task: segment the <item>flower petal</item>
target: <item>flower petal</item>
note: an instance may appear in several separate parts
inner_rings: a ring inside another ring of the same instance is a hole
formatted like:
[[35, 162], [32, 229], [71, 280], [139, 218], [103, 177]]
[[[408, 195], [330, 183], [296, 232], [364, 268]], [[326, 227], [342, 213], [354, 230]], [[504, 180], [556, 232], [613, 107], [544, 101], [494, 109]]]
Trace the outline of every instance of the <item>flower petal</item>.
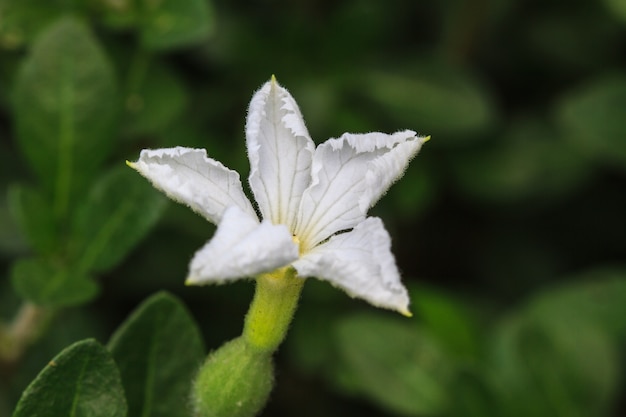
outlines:
[[296, 215], [302, 193], [310, 183], [310, 168], [314, 147], [297, 104], [291, 95], [273, 79], [255, 93], [250, 103], [246, 126], [247, 145], [251, 168], [249, 182], [263, 217], [277, 224], [286, 224], [292, 231], [295, 224]]
[[293, 265], [301, 277], [315, 277], [329, 282], [345, 291], [351, 296], [363, 299], [376, 306], [395, 310], [406, 315], [410, 315], [408, 308], [409, 300], [407, 291], [400, 281], [400, 276], [392, 254], [390, 237], [379, 218], [370, 217], [356, 226], [352, 231], [333, 236], [326, 242], [318, 246], [298, 260]]
[[295, 235], [296, 234], [307, 249], [326, 239], [335, 232], [351, 228], [364, 219], [369, 208], [387, 191], [391, 184], [401, 176], [409, 162], [428, 138], [418, 137], [413, 131], [407, 130], [390, 135], [378, 132], [365, 134], [345, 134], [337, 139], [331, 139], [320, 145], [315, 152], [312, 165], [312, 184], [303, 194]]
[[190, 274], [187, 280], [187, 284], [196, 284], [217, 283], [253, 276], [285, 266], [297, 259], [299, 254], [298, 247], [294, 242], [291, 234], [285, 225], [273, 225], [270, 221], [265, 220], [259, 224], [258, 220], [244, 212], [235, 205], [225, 210], [223, 218], [213, 238], [195, 254], [190, 265]]
[[142, 150], [138, 162], [127, 164], [150, 180], [154, 186], [176, 201], [187, 205], [213, 223], [218, 225], [225, 209], [229, 206], [235, 205], [243, 211], [256, 218], [255, 212], [250, 202], [244, 193], [238, 172], [227, 168], [219, 162], [207, 157], [206, 150], [177, 147], [154, 150]]

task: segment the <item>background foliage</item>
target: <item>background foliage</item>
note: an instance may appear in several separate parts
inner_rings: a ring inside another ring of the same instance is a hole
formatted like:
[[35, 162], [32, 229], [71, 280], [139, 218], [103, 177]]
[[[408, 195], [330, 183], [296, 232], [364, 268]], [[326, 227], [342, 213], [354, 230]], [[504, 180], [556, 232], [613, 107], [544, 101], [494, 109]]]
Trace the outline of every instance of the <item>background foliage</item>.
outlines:
[[[251, 283], [189, 289], [182, 286], [190, 256], [212, 235], [213, 227], [184, 207], [168, 202], [122, 162], [136, 159], [140, 148], [178, 145], [207, 148], [210, 155], [244, 174], [248, 169], [242, 133], [246, 106], [253, 91], [274, 73], [298, 100], [313, 138], [319, 142], [342, 133], [410, 128], [434, 137], [372, 213], [383, 217], [393, 237], [394, 252], [412, 295], [413, 320], [367, 306], [320, 282], [308, 282], [292, 329], [278, 356], [278, 384], [264, 415], [517, 416], [620, 416], [626, 413], [625, 391], [626, 327], [626, 10], [623, 0], [509, 0], [381, 1], [67, 0], [0, 0], [0, 314], [0, 416], [31, 416], [38, 405], [58, 416], [68, 405], [53, 410], [36, 394], [41, 386], [62, 389], [84, 415], [186, 416], [186, 384], [205, 353], [239, 334], [252, 291]], [[97, 371], [81, 381], [84, 397], [55, 382], [78, 376], [77, 364]], [[163, 288], [177, 295], [157, 294], [138, 307], [142, 301]], [[94, 385], [106, 386], [107, 392], [90, 392]], [[97, 402], [102, 394], [110, 398], [105, 407]], [[21, 392], [34, 380], [16, 408]]]

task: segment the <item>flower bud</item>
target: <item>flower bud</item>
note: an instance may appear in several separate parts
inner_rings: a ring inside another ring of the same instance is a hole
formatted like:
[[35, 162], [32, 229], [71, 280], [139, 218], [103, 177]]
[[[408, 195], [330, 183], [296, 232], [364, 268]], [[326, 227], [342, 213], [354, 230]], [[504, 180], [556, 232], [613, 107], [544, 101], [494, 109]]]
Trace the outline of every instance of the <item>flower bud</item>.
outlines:
[[257, 415], [265, 405], [273, 386], [273, 366], [271, 353], [259, 351], [250, 347], [243, 338], [239, 337], [225, 344], [216, 351], [212, 352], [200, 369], [194, 382], [192, 394], [195, 417], [251, 417]]

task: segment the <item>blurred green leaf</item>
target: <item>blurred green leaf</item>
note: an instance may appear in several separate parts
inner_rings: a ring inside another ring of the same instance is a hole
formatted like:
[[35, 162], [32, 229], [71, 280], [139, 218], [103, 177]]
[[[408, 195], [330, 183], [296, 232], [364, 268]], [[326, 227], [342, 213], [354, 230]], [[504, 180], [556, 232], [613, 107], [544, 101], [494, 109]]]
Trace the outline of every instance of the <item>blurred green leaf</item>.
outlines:
[[[285, 342], [286, 346], [285, 351], [290, 355], [291, 363], [301, 372], [311, 375], [316, 375], [333, 372], [335, 351], [331, 324], [337, 317], [339, 312], [329, 308], [305, 308], [298, 309], [297, 316], [289, 331], [289, 336]], [[311, 283], [307, 283], [307, 293]]]
[[626, 123], [624, 123], [624, 108], [626, 108], [626, 77], [622, 74], [615, 74], [597, 78], [570, 92], [559, 104], [557, 108], [557, 120], [563, 132], [564, 137], [570, 139], [572, 144], [579, 148], [582, 153], [597, 159], [602, 163], [611, 163], [626, 168]]
[[30, 42], [42, 28], [60, 16], [63, 11], [63, 1], [55, 0], [44, 1], [36, 0], [2, 0], [0, 3], [0, 48], [13, 49], [21, 46], [25, 43]]
[[512, 417], [532, 416], [537, 417], [577, 417], [606, 415], [612, 404], [619, 377], [618, 358], [612, 344], [601, 330], [584, 321], [574, 323], [551, 320], [538, 320], [525, 316], [518, 316], [504, 321], [495, 334], [494, 351], [494, 385], [497, 389], [501, 407], [500, 414]]
[[101, 312], [97, 309], [78, 306], [60, 309], [37, 307], [36, 314], [40, 319], [38, 325], [42, 335], [37, 341], [21, 359], [19, 368], [12, 377], [14, 381], [12, 393], [16, 402], [25, 387], [38, 375], [42, 368], [49, 360], [71, 344], [83, 339], [92, 338], [99, 340], [105, 340], [110, 336], [111, 328], [109, 324], [102, 321]]
[[358, 314], [341, 319], [336, 328], [336, 337], [344, 370], [349, 375], [343, 375], [343, 379], [350, 376], [354, 387], [380, 405], [402, 415], [417, 416], [442, 414], [449, 405], [448, 388], [452, 375], [452, 365], [438, 344], [424, 333], [420, 333], [412, 323], [399, 321], [393, 318], [372, 314]]
[[78, 192], [93, 176], [114, 145], [113, 131], [117, 105], [114, 75], [110, 64], [93, 35], [85, 24], [75, 18], [63, 18], [42, 32], [25, 60], [18, 76], [15, 93], [15, 114], [18, 142], [31, 166], [47, 189], [51, 190], [55, 202], [51, 209], [59, 218], [63, 218]]
[[128, 29], [133, 28], [140, 17], [140, 0], [95, 0], [95, 4], [102, 13], [102, 17], [105, 23], [110, 27], [114, 29]]
[[40, 191], [35, 189], [17, 185], [10, 188], [8, 195], [10, 210], [30, 244], [40, 253], [48, 254], [54, 251], [58, 242], [57, 227], [53, 213], [50, 209], [51, 203]]
[[4, 198], [0, 194], [0, 253], [18, 256], [28, 250], [28, 244], [24, 235], [20, 228], [10, 207], [11, 203]]
[[64, 264], [56, 264], [50, 260], [33, 258], [19, 260], [14, 263], [11, 272], [12, 283], [17, 293], [24, 298], [36, 304], [51, 307], [65, 307], [84, 303], [95, 297], [98, 292], [98, 286], [91, 277], [67, 268]]
[[522, 200], [533, 200], [543, 202], [558, 201], [566, 194], [585, 184], [590, 175], [589, 163], [566, 142], [561, 141], [558, 133], [541, 121], [534, 118], [523, 118], [510, 124], [509, 131], [503, 134], [491, 147], [462, 153], [455, 161], [456, 178], [466, 192], [475, 198], [492, 202], [516, 203]]
[[204, 348], [199, 329], [184, 305], [175, 297], [166, 293], [158, 293], [142, 303], [120, 327], [111, 338], [109, 347], [120, 369], [125, 390], [128, 397], [129, 415], [151, 417], [177, 417], [189, 416], [189, 398], [192, 380], [204, 357]]
[[105, 22], [114, 29], [136, 29], [139, 33], [140, 39], [143, 47], [153, 51], [161, 51], [184, 47], [201, 41], [207, 38], [213, 29], [214, 21], [213, 11], [210, 2], [206, 0], [120, 0], [113, 1], [107, 0], [98, 0], [99, 5], [103, 12]]
[[421, 214], [435, 202], [437, 195], [437, 184], [433, 172], [432, 167], [423, 160], [420, 160], [418, 164], [409, 168], [402, 179], [396, 183], [386, 196], [386, 200], [383, 200], [383, 204], [392, 203], [394, 212], [391, 216], [412, 220]]
[[[580, 73], [584, 74], [591, 70], [601, 70], [607, 67], [607, 60], [619, 46], [623, 35], [618, 25], [612, 23], [601, 10], [593, 11], [593, 7], [572, 8], [566, 13], [561, 13], [558, 9], [552, 10], [546, 10], [533, 16], [522, 29], [528, 43], [526, 47], [533, 51], [532, 59], [542, 61], [542, 71], [554, 72], [560, 78], [565, 74]], [[579, 29], [584, 25], [585, 31]]]
[[128, 118], [125, 124], [125, 130], [130, 135], [158, 134], [180, 115], [183, 111], [187, 102], [187, 93], [181, 81], [174, 72], [165, 65], [160, 63], [147, 69], [139, 84], [134, 86], [126, 100], [126, 107]]
[[151, 50], [164, 50], [187, 46], [207, 38], [213, 26], [213, 13], [208, 0], [157, 0], [153, 1], [143, 1], [144, 9], [141, 17], [140, 26], [141, 40], [144, 46]]
[[394, 123], [407, 128], [418, 129], [420, 134], [436, 136], [446, 135], [446, 143], [452, 143], [453, 136], [459, 138], [453, 141], [467, 142], [495, 124], [495, 109], [487, 91], [469, 74], [449, 66], [435, 65], [425, 65], [413, 71], [404, 73], [374, 72], [367, 73], [363, 79], [362, 89]]
[[494, 390], [488, 379], [489, 372], [484, 369], [481, 364], [475, 364], [474, 366], [463, 368], [456, 375], [452, 384], [448, 390], [454, 394], [454, 399], [451, 403], [451, 411], [445, 416], [464, 417], [502, 417], [498, 410], [497, 403], [497, 398]]
[[477, 324], [470, 313], [463, 304], [443, 292], [423, 286], [410, 286], [409, 289], [413, 312], [423, 326], [428, 329], [429, 334], [435, 337], [445, 345], [449, 352], [462, 357], [477, 357], [480, 346]]
[[119, 372], [109, 352], [101, 345], [93, 339], [88, 339], [76, 343], [65, 349], [50, 362], [24, 392], [12, 417], [51, 417], [68, 416], [103, 417], [126, 417], [127, 408]]
[[[523, 294], [534, 291], [543, 284], [553, 279], [559, 272], [562, 267], [561, 260], [562, 252], [550, 242], [546, 235], [535, 229], [530, 227], [528, 223], [512, 220], [513, 216], [501, 219], [492, 219], [489, 226], [493, 230], [486, 231], [476, 243], [472, 254], [474, 266], [477, 274], [490, 283], [492, 291], [504, 299], [518, 299]], [[512, 205], [511, 208], [519, 210], [519, 206]], [[524, 207], [520, 212], [531, 211]]]
[[150, 184], [126, 166], [120, 166], [108, 172], [95, 183], [84, 200], [80, 203], [73, 226], [73, 239], [71, 243], [77, 262], [77, 268], [81, 271], [103, 271], [117, 265], [149, 231], [163, 212], [167, 200], [152, 188]]
[[622, 23], [626, 23], [626, 1], [622, 0], [603, 0], [609, 10], [616, 18], [622, 21]]
[[622, 342], [626, 342], [626, 268], [605, 268], [590, 271], [575, 277], [570, 281], [559, 286], [539, 293], [530, 301], [529, 312], [535, 317], [567, 323], [591, 322], [598, 328], [615, 337]]

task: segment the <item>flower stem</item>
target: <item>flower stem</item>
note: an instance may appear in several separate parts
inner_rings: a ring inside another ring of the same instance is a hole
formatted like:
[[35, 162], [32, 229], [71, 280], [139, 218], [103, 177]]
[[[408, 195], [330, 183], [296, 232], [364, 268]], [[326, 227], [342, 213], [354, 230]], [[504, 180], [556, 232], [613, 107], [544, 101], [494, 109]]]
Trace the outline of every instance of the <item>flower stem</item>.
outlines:
[[274, 352], [283, 340], [286, 334], [295, 311], [302, 288], [305, 280], [296, 276], [295, 269], [287, 267], [259, 276], [257, 280], [255, 295], [245, 320], [243, 335], [249, 346], [260, 351]]
[[11, 323], [7, 326], [0, 326], [0, 367], [5, 368], [18, 362], [28, 346], [34, 342], [41, 334], [55, 312], [51, 310], [40, 307], [26, 301], [20, 309]]

